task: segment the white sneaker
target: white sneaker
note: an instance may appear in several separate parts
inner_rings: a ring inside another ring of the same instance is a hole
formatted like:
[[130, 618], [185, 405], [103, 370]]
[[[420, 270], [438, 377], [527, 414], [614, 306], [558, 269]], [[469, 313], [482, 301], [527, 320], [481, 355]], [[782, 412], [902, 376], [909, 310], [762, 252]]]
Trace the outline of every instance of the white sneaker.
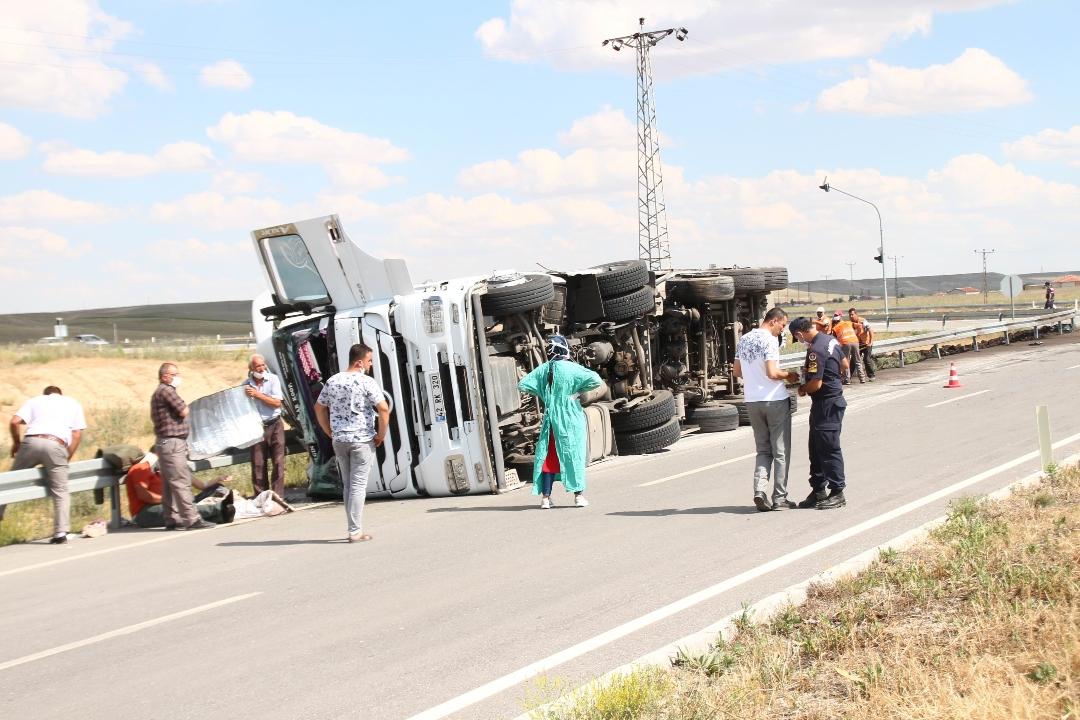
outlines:
[[575, 499], [575, 506], [582, 508], [587, 507], [589, 504], [588, 500], [582, 495], [578, 495]]
[[550, 498], [543, 498], [540, 508], [543, 509], [552, 509], [552, 504]]

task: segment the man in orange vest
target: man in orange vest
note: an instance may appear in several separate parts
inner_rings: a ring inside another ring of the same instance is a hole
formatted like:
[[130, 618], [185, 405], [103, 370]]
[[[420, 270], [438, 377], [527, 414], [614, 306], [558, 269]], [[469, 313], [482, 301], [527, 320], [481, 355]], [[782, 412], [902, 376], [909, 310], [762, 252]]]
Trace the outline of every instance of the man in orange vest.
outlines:
[[829, 334], [831, 330], [831, 320], [826, 316], [824, 307], [819, 306], [816, 310], [816, 315], [811, 320], [818, 332]]
[[849, 318], [854, 328], [859, 341], [859, 350], [868, 381], [873, 382], [876, 375], [876, 365], [872, 354], [873, 332], [870, 324], [858, 314], [856, 308], [849, 308]]
[[836, 338], [849, 362], [849, 368], [844, 375], [843, 380], [844, 385], [850, 384], [851, 374], [850, 368], [854, 368], [861, 384], [866, 382], [865, 373], [859, 349], [859, 340], [852, 322], [843, 319], [843, 316], [839, 310], [833, 315], [831, 334]]

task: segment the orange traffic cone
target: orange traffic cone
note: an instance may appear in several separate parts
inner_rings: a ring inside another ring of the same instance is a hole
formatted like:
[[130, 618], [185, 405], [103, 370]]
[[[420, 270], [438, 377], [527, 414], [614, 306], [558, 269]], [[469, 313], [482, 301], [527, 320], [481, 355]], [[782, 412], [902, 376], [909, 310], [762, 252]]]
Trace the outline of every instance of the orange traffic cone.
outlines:
[[958, 372], [954, 362], [950, 362], [950, 368], [949, 379], [947, 384], [942, 387], [946, 388], [958, 388], [963, 387], [959, 380]]

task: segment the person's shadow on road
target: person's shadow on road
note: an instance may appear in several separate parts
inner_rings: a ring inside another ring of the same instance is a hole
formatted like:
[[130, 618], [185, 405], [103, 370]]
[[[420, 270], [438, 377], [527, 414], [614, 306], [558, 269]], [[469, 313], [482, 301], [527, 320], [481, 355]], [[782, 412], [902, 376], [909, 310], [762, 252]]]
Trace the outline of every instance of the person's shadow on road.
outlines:
[[290, 540], [245, 541], [226, 542], [218, 543], [218, 547], [252, 547], [275, 546], [304, 545], [335, 544], [348, 544], [347, 538], [335, 539]]
[[678, 509], [673, 508], [635, 511], [620, 511], [608, 513], [606, 515], [632, 517], [644, 517], [648, 516], [661, 517], [676, 515], [736, 514], [754, 514], [760, 512], [753, 506], [719, 506], [717, 507], [702, 507]]
[[529, 510], [536, 510], [539, 506], [534, 504], [533, 505], [517, 506], [487, 506], [465, 507], [439, 507], [428, 509], [427, 513], [462, 512], [478, 512], [501, 511], [519, 512]]

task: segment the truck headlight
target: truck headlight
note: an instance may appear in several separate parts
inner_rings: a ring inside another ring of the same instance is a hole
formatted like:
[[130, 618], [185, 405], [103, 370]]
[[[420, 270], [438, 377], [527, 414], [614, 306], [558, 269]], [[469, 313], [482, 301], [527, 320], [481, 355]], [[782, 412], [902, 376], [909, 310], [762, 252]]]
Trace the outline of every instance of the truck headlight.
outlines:
[[444, 329], [444, 320], [442, 300], [439, 298], [427, 298], [422, 300], [421, 305], [421, 312], [426, 332], [431, 335], [435, 335], [442, 334]]

